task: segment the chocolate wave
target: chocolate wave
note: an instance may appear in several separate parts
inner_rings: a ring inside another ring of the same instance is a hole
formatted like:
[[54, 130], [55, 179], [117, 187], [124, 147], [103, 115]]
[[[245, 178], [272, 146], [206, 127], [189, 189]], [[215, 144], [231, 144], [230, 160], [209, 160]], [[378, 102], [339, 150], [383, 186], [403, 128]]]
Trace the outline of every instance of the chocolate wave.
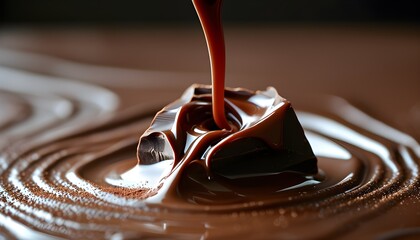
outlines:
[[[392, 219], [399, 215], [397, 211], [408, 211], [415, 206], [419, 195], [419, 168], [420, 156], [418, 143], [407, 135], [373, 119], [343, 100], [329, 97], [326, 102], [334, 104], [320, 104], [323, 111], [298, 111], [297, 116], [304, 129], [318, 161], [319, 174], [286, 188], [271, 190], [274, 195], [255, 194], [243, 201], [229, 201], [214, 205], [181, 193], [174, 198], [162, 198], [158, 192], [150, 192], [144, 175], [146, 171], [137, 167], [136, 150], [139, 133], [146, 130], [155, 110], [144, 107], [123, 110], [122, 96], [115, 90], [73, 80], [59, 79], [2, 67], [0, 71], [0, 102], [3, 112], [0, 119], [0, 224], [1, 236], [8, 238], [91, 238], [99, 239], [138, 238], [219, 238], [238, 237], [275, 239], [282, 238], [312, 238], [368, 236], [399, 236], [415, 234], [419, 226], [414, 214], [404, 219], [411, 228], [404, 230], [397, 227], [379, 226], [379, 219]], [[358, 233], [354, 236], [353, 229], [358, 229]]]

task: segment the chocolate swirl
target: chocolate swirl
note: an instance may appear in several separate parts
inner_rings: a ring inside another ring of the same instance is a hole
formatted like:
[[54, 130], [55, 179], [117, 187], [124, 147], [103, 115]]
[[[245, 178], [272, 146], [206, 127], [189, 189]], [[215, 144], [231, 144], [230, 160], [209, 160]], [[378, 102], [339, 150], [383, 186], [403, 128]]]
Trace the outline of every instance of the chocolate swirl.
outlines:
[[[174, 201], [149, 201], [144, 199], [156, 193], [148, 192], [148, 183], [142, 181], [145, 171], [137, 168], [136, 149], [139, 133], [146, 130], [159, 104], [155, 101], [135, 108], [126, 108], [138, 104], [133, 100], [129, 101], [117, 87], [104, 88], [90, 83], [55, 78], [3, 67], [0, 70], [0, 103], [3, 111], [0, 121], [1, 140], [0, 171], [0, 217], [1, 235], [6, 238], [94, 238], [98, 239], [145, 238], [223, 238], [233, 237], [274, 238], [309, 238], [373, 236], [390, 237], [418, 234], [418, 221], [415, 216], [418, 203], [420, 147], [413, 138], [370, 117], [340, 98], [318, 98], [308, 102], [307, 110], [296, 112], [318, 160], [319, 174], [311, 178], [306, 177], [296, 184], [280, 189], [269, 189], [274, 195], [252, 194], [248, 191], [268, 191], [260, 188], [240, 188], [241, 195], [252, 196], [244, 200], [214, 204], [191, 200], [195, 197], [181, 192]], [[398, 217], [399, 212], [406, 212], [405, 229], [387, 225], [384, 221]], [[163, 100], [170, 103], [173, 99], [169, 96]], [[151, 90], [142, 90], [146, 94]]]

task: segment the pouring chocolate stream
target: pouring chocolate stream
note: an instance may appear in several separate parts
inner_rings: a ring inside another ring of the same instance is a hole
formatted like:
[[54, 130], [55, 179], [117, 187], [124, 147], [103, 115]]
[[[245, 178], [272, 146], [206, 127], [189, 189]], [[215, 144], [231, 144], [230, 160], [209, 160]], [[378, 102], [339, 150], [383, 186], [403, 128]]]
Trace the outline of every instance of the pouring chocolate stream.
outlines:
[[223, 29], [221, 17], [222, 0], [192, 0], [193, 3], [199, 18], [204, 32], [208, 48], [211, 67], [212, 83], [212, 108], [214, 121], [220, 129], [225, 129], [229, 130], [231, 128], [225, 116], [225, 108], [224, 97], [226, 60], [225, 53], [225, 46]]

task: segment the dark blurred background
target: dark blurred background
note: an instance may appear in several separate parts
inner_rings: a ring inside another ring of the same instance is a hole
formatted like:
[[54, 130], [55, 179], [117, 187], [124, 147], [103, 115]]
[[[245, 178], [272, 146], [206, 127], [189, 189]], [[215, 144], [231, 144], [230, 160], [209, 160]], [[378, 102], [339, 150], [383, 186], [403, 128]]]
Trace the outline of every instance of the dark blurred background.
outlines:
[[[38, 0], [34, 1], [22, 0], [0, 0], [1, 16], [0, 20], [3, 25], [51, 25], [62, 24], [77, 25], [140, 24], [169, 23], [179, 24], [191, 23], [197, 19], [190, 0], [121, 0], [117, 1], [93, 0]], [[283, 0], [224, 0], [223, 20], [230, 23], [262, 22], [267, 23], [374, 23], [420, 24], [420, 14], [418, 0]]]

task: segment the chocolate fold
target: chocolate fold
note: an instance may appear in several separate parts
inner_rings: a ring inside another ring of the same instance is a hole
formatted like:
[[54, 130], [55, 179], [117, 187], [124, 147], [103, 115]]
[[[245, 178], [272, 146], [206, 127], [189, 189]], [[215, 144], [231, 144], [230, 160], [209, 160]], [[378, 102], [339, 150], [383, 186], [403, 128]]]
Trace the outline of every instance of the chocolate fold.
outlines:
[[239, 88], [225, 90], [225, 106], [227, 119], [232, 127], [231, 130], [218, 129], [212, 118], [211, 97], [211, 86], [201, 85], [193, 85], [184, 92], [180, 99], [170, 104], [157, 113], [150, 126], [140, 138], [138, 148], [138, 156], [139, 164], [151, 164], [167, 160], [175, 161], [174, 166], [184, 161], [202, 160], [207, 169], [209, 174], [215, 174], [231, 179], [257, 175], [265, 175], [274, 174], [284, 171], [295, 171], [314, 175], [317, 171], [317, 161], [307, 140], [291, 105], [287, 100], [279, 96], [274, 88], [270, 87], [265, 91], [251, 91]]

